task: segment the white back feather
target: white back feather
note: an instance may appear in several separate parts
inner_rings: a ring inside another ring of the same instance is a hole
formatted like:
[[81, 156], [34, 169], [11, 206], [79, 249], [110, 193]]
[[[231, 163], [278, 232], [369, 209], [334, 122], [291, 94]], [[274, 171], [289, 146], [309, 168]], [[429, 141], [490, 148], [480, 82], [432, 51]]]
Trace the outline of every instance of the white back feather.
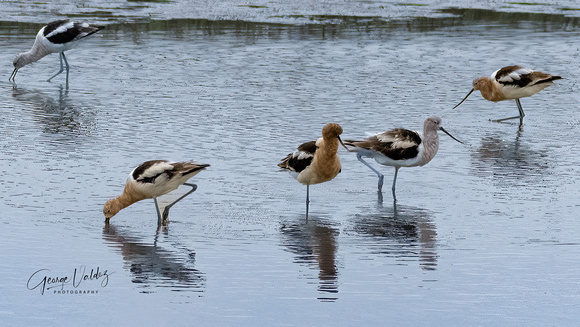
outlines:
[[55, 35], [66, 32], [67, 30], [72, 28], [74, 27], [74, 23], [73, 22], [69, 22], [67, 23], [62, 25], [57, 28], [47, 35], [45, 36], [48, 38], [49, 38]]

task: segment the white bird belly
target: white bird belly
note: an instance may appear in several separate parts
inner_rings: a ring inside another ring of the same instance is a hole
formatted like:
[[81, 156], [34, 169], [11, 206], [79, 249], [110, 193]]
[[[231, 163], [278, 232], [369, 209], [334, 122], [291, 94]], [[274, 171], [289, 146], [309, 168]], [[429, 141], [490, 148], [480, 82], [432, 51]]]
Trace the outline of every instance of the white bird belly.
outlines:
[[396, 160], [388, 157], [377, 151], [360, 148], [356, 148], [356, 151], [360, 153], [362, 157], [374, 158], [376, 162], [382, 165], [397, 167], [410, 167], [422, 165], [421, 164], [423, 153], [423, 147], [419, 145], [418, 153], [416, 157], [405, 159]]
[[174, 178], [170, 180], [167, 180], [164, 175], [162, 175], [156, 179], [155, 179], [154, 183], [148, 183], [138, 182], [133, 180], [130, 182], [134, 183], [136, 191], [139, 192], [148, 198], [153, 198], [158, 197], [173, 191], [188, 180], [190, 176], [187, 177], [183, 176], [180, 178]]
[[408, 159], [395, 160], [377, 152], [377, 153], [374, 157], [375, 161], [380, 164], [383, 165], [391, 166], [396, 167], [408, 167], [419, 166], [420, 164], [421, 158], [420, 154], [416, 157]]
[[516, 99], [525, 97], [529, 97], [539, 92], [545, 88], [553, 84], [553, 83], [549, 82], [538, 84], [535, 85], [522, 87], [514, 86], [503, 86], [502, 91], [506, 99]]

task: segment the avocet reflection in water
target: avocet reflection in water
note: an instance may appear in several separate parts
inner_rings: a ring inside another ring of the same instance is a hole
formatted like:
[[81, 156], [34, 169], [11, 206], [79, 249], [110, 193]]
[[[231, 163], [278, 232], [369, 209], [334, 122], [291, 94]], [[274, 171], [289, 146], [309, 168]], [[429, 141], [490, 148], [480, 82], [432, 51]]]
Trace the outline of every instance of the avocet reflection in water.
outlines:
[[336, 257], [338, 248], [338, 239], [339, 231], [337, 226], [333, 226], [332, 222], [326, 219], [310, 215], [306, 221], [302, 215], [293, 222], [291, 221], [282, 222], [280, 229], [282, 240], [281, 242], [285, 249], [294, 255], [294, 262], [298, 264], [313, 267], [318, 271], [318, 278], [319, 282], [318, 289], [320, 301], [335, 301], [338, 297], [338, 269]]
[[435, 270], [437, 266], [437, 234], [436, 227], [432, 219], [432, 215], [428, 210], [407, 206], [394, 204], [391, 208], [379, 206], [377, 212], [369, 214], [357, 214], [351, 221], [353, 231], [365, 238], [361, 240], [361, 247], [366, 247], [370, 255], [379, 257], [384, 256], [394, 259], [401, 264], [410, 264], [417, 261], [422, 270]]
[[204, 292], [206, 278], [204, 274], [195, 268], [195, 262], [196, 252], [183, 245], [178, 244], [172, 238], [167, 227], [158, 230], [149, 243], [137, 237], [131, 236], [130, 232], [116, 227], [107, 223], [103, 229], [103, 239], [110, 247], [120, 254], [125, 262], [125, 267], [132, 275], [132, 282], [140, 285], [141, 291], [145, 293], [155, 292], [157, 287], [165, 287], [175, 291], [185, 291]]

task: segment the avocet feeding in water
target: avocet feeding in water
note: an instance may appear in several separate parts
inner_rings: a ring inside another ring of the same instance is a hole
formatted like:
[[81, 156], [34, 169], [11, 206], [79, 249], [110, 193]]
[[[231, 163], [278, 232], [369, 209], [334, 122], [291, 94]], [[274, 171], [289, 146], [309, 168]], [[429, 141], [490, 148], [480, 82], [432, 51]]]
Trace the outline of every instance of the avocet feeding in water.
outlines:
[[[199, 164], [192, 162], [171, 162], [163, 160], [151, 160], [143, 163], [134, 169], [130, 174], [128, 178], [122, 195], [106, 202], [103, 209], [103, 212], [107, 221], [121, 210], [136, 202], [146, 199], [153, 198], [156, 205], [158, 216], [158, 224], [163, 224], [167, 219], [169, 208], [186, 196], [197, 189], [197, 185], [186, 183], [189, 179], [197, 174], [202, 170], [209, 166], [208, 164]], [[181, 185], [186, 185], [192, 187], [192, 190], [166, 206], [163, 213], [160, 212], [157, 197], [168, 193], [176, 189]]]
[[423, 136], [416, 132], [402, 128], [398, 128], [379, 134], [373, 136], [361, 141], [349, 140], [345, 140], [345, 144], [349, 151], [357, 152], [357, 158], [379, 176], [378, 187], [380, 193], [382, 189], [384, 175], [379, 172], [362, 159], [365, 157], [374, 158], [380, 164], [395, 167], [395, 173], [392, 186], [392, 192], [394, 200], [396, 201], [395, 189], [397, 176], [399, 168], [406, 167], [422, 166], [430, 162], [438, 152], [439, 144], [439, 139], [437, 131], [441, 130], [458, 142], [462, 143], [446, 131], [441, 125], [441, 118], [433, 116], [426, 119], [424, 123]]
[[487, 100], [496, 102], [511, 99], [515, 99], [519, 112], [519, 116], [505, 118], [493, 121], [500, 122], [506, 120], [518, 118], [522, 121], [525, 115], [519, 99], [525, 97], [531, 96], [552, 85], [554, 80], [561, 79], [562, 77], [528, 69], [516, 65], [504, 67], [496, 71], [489, 77], [481, 77], [474, 80], [472, 89], [459, 104], [456, 105], [453, 109], [460, 105], [474, 90], [479, 90], [484, 98]]
[[9, 79], [14, 82], [17, 71], [24, 66], [37, 61], [47, 55], [53, 53], [59, 53], [60, 61], [60, 70], [54, 75], [47, 80], [48, 81], [63, 72], [63, 59], [66, 66], [67, 79], [68, 81], [69, 65], [65, 56], [64, 52], [77, 46], [80, 41], [84, 38], [95, 33], [104, 28], [101, 26], [93, 26], [86, 23], [71, 22], [67, 20], [59, 20], [50, 23], [40, 29], [30, 51], [19, 54], [13, 62], [15, 68]]

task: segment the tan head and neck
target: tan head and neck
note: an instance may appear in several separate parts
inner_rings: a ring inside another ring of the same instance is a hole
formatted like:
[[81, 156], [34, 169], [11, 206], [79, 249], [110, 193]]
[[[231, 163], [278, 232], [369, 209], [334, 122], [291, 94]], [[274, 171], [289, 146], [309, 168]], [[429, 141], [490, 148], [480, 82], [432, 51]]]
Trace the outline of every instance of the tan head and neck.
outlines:
[[129, 206], [134, 203], [142, 200], [146, 198], [145, 196], [136, 191], [132, 183], [127, 182], [124, 189], [123, 194], [116, 198], [108, 200], [105, 204], [103, 209], [103, 213], [107, 221], [121, 210]]
[[311, 165], [315, 173], [311, 180], [308, 184], [315, 184], [331, 180], [340, 172], [341, 168], [340, 159], [339, 161], [338, 152], [339, 142], [343, 142], [339, 139], [343, 131], [340, 125], [334, 123], [330, 123], [325, 125], [322, 131], [322, 140], [317, 145], [318, 147]]
[[472, 84], [474, 90], [479, 90], [485, 99], [491, 101], [500, 101], [505, 99], [503, 94], [500, 89], [495, 86], [494, 82], [491, 78], [487, 77], [481, 77], [475, 79]]
[[[319, 145], [319, 149], [317, 151], [318, 156], [326, 158], [331, 158], [337, 156], [338, 149], [339, 145], [340, 137], [343, 131], [341, 126], [334, 123], [330, 123], [325, 125], [322, 131], [322, 144]], [[318, 154], [319, 150], [321, 154]]]

